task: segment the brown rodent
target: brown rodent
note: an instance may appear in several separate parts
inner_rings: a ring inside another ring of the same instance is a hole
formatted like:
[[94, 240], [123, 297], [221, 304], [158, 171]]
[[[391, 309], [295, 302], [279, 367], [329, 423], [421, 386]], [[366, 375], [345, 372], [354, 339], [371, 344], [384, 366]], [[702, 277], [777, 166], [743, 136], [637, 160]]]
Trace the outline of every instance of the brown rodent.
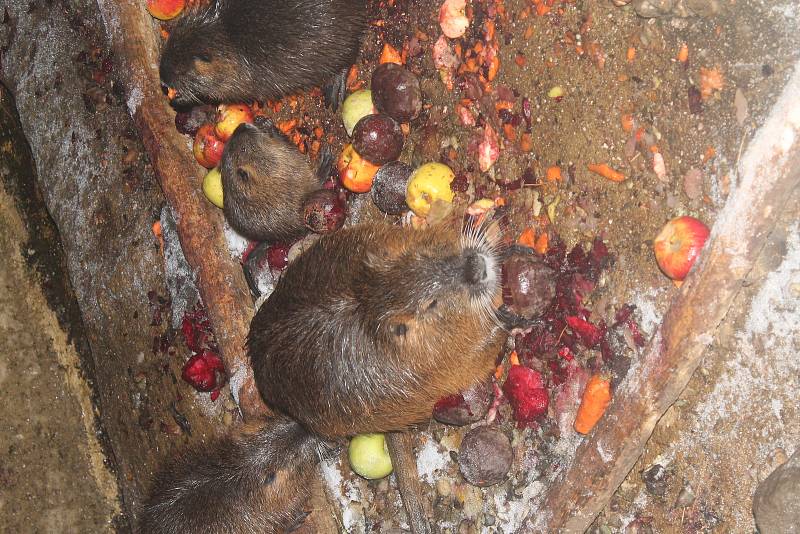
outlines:
[[203, 103], [249, 102], [256, 100], [273, 100], [298, 91], [321, 85], [348, 68], [356, 59], [362, 34], [366, 25], [366, 0], [210, 0], [209, 4], [192, 9], [185, 13], [172, 29], [161, 56], [160, 73], [162, 84], [174, 90], [173, 104], [179, 107]]
[[182, 534], [197, 533], [220, 534], [256, 534], [285, 532], [302, 523], [306, 515], [303, 508], [309, 496], [308, 478], [325, 447], [297, 423], [285, 417], [272, 417], [257, 427], [250, 424], [240, 435], [227, 437], [209, 447], [189, 450], [170, 463], [157, 477], [140, 515], [139, 530], [145, 534]]
[[267, 120], [259, 120], [253, 125], [245, 123], [239, 126], [226, 144], [219, 167], [222, 175], [224, 213], [231, 227], [244, 236], [257, 241], [290, 241], [308, 233], [302, 218], [303, 201], [314, 191], [320, 188], [328, 169], [329, 161], [321, 161], [317, 171], [313, 169], [307, 156], [303, 155], [288, 139]]
[[459, 227], [445, 224], [423, 230], [406, 229], [383, 224], [366, 224], [338, 231], [317, 241], [282, 275], [273, 293], [253, 319], [247, 344], [257, 386], [265, 402], [296, 419], [312, 432], [330, 439], [359, 433], [397, 431], [430, 419], [434, 403], [444, 396], [454, 394], [491, 375], [505, 333], [498, 323], [493, 305], [500, 292], [500, 261], [486, 231], [469, 231], [462, 234]]
[[[192, 513], [201, 514], [205, 532], [237, 531], [246, 518], [262, 516], [260, 527], [289, 519], [284, 529], [298, 516], [297, 499], [301, 499], [307, 480], [277, 476], [266, 487], [259, 483], [271, 471], [311, 477], [310, 465], [317, 460], [310, 449], [322, 443], [359, 433], [399, 431], [430, 419], [433, 405], [439, 398], [459, 392], [490, 374], [505, 335], [492, 306], [500, 291], [500, 263], [493, 238], [482, 228], [460, 231], [460, 225], [443, 224], [421, 231], [382, 224], [362, 224], [321, 237], [289, 266], [251, 323], [248, 348], [257, 386], [266, 403], [298, 421], [267, 429], [253, 438], [187, 457], [161, 477], [144, 513], [144, 532], [178, 534], [198, 531], [183, 527]], [[292, 442], [305, 452], [291, 452]], [[252, 497], [259, 488], [266, 493]]]

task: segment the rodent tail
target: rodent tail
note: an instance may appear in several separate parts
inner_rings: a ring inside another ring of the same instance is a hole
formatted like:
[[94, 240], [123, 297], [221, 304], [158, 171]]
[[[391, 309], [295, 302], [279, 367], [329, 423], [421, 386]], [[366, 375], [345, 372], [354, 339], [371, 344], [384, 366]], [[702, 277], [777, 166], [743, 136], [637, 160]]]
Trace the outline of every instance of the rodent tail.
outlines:
[[309, 479], [328, 447], [292, 419], [277, 416], [266, 420], [266, 424], [256, 428], [248, 427], [243, 431], [206, 447], [190, 449], [173, 461], [156, 476], [150, 495], [141, 511], [139, 524], [142, 534], [225, 533], [273, 533], [291, 531], [307, 517], [304, 507], [309, 495]]

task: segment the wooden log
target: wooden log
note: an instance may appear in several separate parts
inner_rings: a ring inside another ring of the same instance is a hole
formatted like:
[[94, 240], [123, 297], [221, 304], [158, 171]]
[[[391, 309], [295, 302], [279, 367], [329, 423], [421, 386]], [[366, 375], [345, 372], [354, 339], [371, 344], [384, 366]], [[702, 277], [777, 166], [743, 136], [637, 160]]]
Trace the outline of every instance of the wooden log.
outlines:
[[[180, 242], [187, 261], [197, 275], [196, 282], [220, 347], [221, 354], [231, 378], [231, 390], [245, 418], [251, 419], [269, 411], [256, 388], [245, 349], [245, 342], [253, 312], [249, 291], [240, 265], [230, 257], [222, 230], [223, 214], [202, 198], [201, 179], [204, 173], [187, 148], [186, 138], [176, 131], [174, 124], [175, 115], [161, 91], [157, 68], [159, 44], [152, 20], [146, 11], [144, 2], [118, 2], [111, 0], [97, 0], [119, 66], [117, 72], [126, 92], [129, 111], [138, 129], [165, 196], [175, 214]], [[310, 507], [313, 512], [307, 521], [297, 530], [298, 534], [337, 532], [333, 513], [317, 478], [313, 483]]]
[[432, 533], [428, 518], [431, 517], [430, 502], [425, 499], [425, 493], [417, 469], [416, 457], [413, 450], [413, 433], [409, 432], [396, 432], [386, 434], [386, 439], [403, 505], [407, 512], [409, 525], [413, 534], [428, 534]]
[[187, 148], [186, 138], [177, 132], [174, 125], [175, 114], [161, 91], [157, 68], [159, 44], [152, 20], [146, 11], [144, 2], [118, 2], [110, 0], [97, 0], [118, 64], [116, 71], [126, 92], [128, 106], [165, 196], [174, 211], [180, 240], [185, 257], [197, 276], [196, 282], [220, 347], [221, 354], [231, 378], [231, 390], [246, 419], [268, 411], [256, 389], [244, 346], [253, 310], [247, 285], [240, 265], [231, 258], [222, 232], [223, 214], [205, 200], [201, 191], [201, 182], [204, 172]]
[[738, 167], [739, 183], [719, 214], [701, 258], [670, 306], [659, 328], [616, 392], [614, 401], [596, 429], [578, 449], [574, 460], [561, 479], [549, 488], [538, 511], [527, 519], [525, 531], [538, 532], [584, 532], [610, 499], [640, 456], [659, 419], [680, 395], [697, 367], [774, 227], [776, 218], [800, 184], [800, 69], [800, 63], [764, 125], [750, 143]]

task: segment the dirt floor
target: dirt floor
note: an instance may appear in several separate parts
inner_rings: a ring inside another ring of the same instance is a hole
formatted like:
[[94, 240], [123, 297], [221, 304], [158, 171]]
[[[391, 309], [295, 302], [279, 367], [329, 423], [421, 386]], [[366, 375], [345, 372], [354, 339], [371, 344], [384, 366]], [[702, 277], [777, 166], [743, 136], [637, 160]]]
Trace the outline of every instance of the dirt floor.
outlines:
[[[352, 89], [366, 85], [385, 41], [408, 53], [407, 65], [421, 80], [427, 108], [411, 125], [402, 160], [414, 165], [433, 160], [445, 162], [456, 172], [460, 200], [503, 198], [507, 234], [514, 239], [527, 228], [563, 241], [567, 250], [601, 237], [614, 259], [586, 302], [593, 322], [612, 324], [615, 312], [628, 303], [636, 306], [634, 317], [646, 337], [653, 332], [676, 289], [659, 271], [652, 254], [652, 240], [664, 223], [677, 215], [693, 215], [709, 225], [737, 183], [736, 167], [743, 149], [765, 118], [800, 56], [799, 9], [794, 1], [725, 0], [668, 2], [688, 9], [658, 13], [640, 0], [620, 8], [605, 0], [554, 1], [548, 13], [536, 14], [537, 1], [472, 1], [471, 24], [464, 38], [448, 43], [458, 62], [478, 67], [453, 72], [453, 88], [433, 64], [432, 49], [440, 34], [434, 3], [398, 0], [380, 3], [365, 42]], [[798, 305], [800, 301], [800, 198], [786, 213], [780, 214], [778, 227], [699, 370], [680, 399], [661, 420], [645, 454], [592, 528], [597, 532], [754, 532], [749, 502], [754, 488], [800, 444]], [[117, 509], [115, 487], [95, 435], [93, 408], [76, 356], [38, 289], [41, 280], [24, 257], [28, 238], [12, 203], [3, 195], [0, 210], [3, 297], [0, 312], [4, 346], [0, 369], [5, 421], [11, 421], [12, 431], [4, 435], [1, 479], [13, 498], [0, 497], [4, 525], [43, 530], [110, 531]], [[418, 468], [434, 506], [436, 530], [449, 533], [516, 532], [537, 507], [546, 487], [556, 482], [581, 440], [553, 408], [539, 424], [517, 429], [507, 406], [502, 406], [496, 425], [511, 438], [516, 455], [509, 480], [484, 490], [465, 483], [455, 460], [465, 429], [432, 423], [418, 435]], [[322, 465], [330, 497], [343, 533], [406, 532], [407, 527], [393, 478], [369, 482], [351, 473], [345, 456]], [[318, 97], [299, 97], [291, 106], [264, 108], [278, 120], [299, 119], [294, 131], [301, 139], [320, 125], [335, 153], [347, 141], [339, 117], [320, 107]], [[182, 403], [179, 411], [199, 418], [220, 408], [204, 395], [155, 384]], [[629, 329], [616, 349], [615, 382], [619, 382], [639, 352]], [[479, 170], [479, 146], [490, 130], [497, 135], [500, 157], [488, 172]], [[183, 437], [177, 423], [155, 425], [144, 409], [137, 420], [145, 433]], [[541, 368], [548, 383], [554, 384], [558, 357], [543, 353], [524, 363]], [[607, 163], [626, 177], [616, 183], [586, 170], [589, 163]], [[576, 361], [587, 368], [596, 365], [599, 353], [576, 344]], [[488, 81], [487, 44], [496, 44], [500, 60], [496, 77]], [[235, 413], [225, 387], [223, 399], [229, 420]], [[559, 166], [562, 179], [548, 179], [547, 168]], [[518, 339], [508, 346], [523, 350], [526, 341]], [[181, 362], [170, 360], [175, 377]], [[64, 447], [41, 447], [54, 441]], [[240, 255], [243, 243], [231, 247]]]
[[0, 439], [0, 523], [4, 532], [114, 532], [114, 519], [120, 511], [115, 476], [108, 468], [98, 437], [91, 390], [83, 374], [74, 341], [62, 327], [49, 295], [43, 286], [55, 287], [63, 274], [55, 272], [45, 278], [35, 265], [41, 257], [34, 243], [41, 243], [41, 236], [32, 239], [11, 197], [0, 187], [0, 296], [0, 420], [4, 421]]
[[[478, 40], [488, 41], [485, 23], [495, 24], [501, 66], [491, 89], [468, 74], [455, 74], [454, 90], [448, 92], [431, 62], [431, 45], [440, 33], [433, 8], [402, 3], [383, 11], [385, 25], [367, 38], [360, 75], [367, 80], [383, 41], [401, 48], [416, 31], [421, 53], [409, 53], [408, 67], [420, 75], [429, 107], [413, 126], [403, 158], [415, 165], [433, 158], [447, 162], [469, 186], [463, 197], [504, 197], [512, 236], [529, 227], [546, 231], [559, 235], [570, 246], [601, 236], [616, 259], [590, 300], [592, 319], [612, 322], [614, 311], [627, 302], [637, 307], [636, 317], [646, 335], [653, 332], [676, 289], [659, 271], [653, 259], [652, 240], [667, 219], [689, 214], [710, 224], [737, 181], [736, 166], [742, 150], [764, 118], [799, 56], [798, 10], [794, 2], [708, 2], [688, 16], [640, 17], [632, 5], [619, 8], [608, 2], [557, 2], [550, 13], [538, 17], [529, 2], [507, 1], [501, 14], [498, 2], [475, 2], [471, 27], [458, 43], [465, 52]], [[661, 421], [646, 453], [594, 527], [601, 532], [753, 532], [750, 502], [755, 485], [795, 449], [800, 437], [796, 391], [799, 367], [792, 355], [800, 339], [796, 319], [798, 311], [797, 217], [796, 209], [785, 217], [713, 348], [684, 395]], [[438, 526], [443, 532], [515, 532], [526, 515], [537, 513], [537, 498], [571, 456], [580, 439], [549, 420], [539, 429], [520, 431], [507, 422], [501, 426], [512, 436], [517, 458], [510, 481], [482, 491], [463, 482], [454, 459], [464, 432], [433, 423], [419, 438], [421, 476], [429, 482]], [[343, 509], [342, 522], [348, 532], [391, 531], [404, 526], [391, 481], [366, 482], [350, 474], [345, 461], [326, 465], [326, 477]], [[493, 168], [483, 174], [478, 168], [478, 146], [488, 125], [498, 134], [502, 150]], [[587, 171], [586, 165], [605, 161], [627, 177], [617, 184]], [[641, 472], [657, 463], [664, 467], [665, 481], [645, 486]], [[530, 147], [522, 144], [526, 99], [530, 106]], [[548, 182], [545, 168], [559, 165], [565, 180]], [[721, 89], [706, 88], [710, 71], [722, 74]], [[464, 104], [477, 122], [471, 128], [456, 110]], [[655, 172], [654, 151], [663, 157], [665, 172]], [[683, 43], [688, 47], [688, 61], [678, 59]], [[624, 354], [635, 362], [637, 351], [632, 345]], [[547, 95], [555, 86], [564, 94], [557, 99]], [[578, 355], [586, 363], [592, 351]], [[495, 112], [506, 106], [512, 113]]]

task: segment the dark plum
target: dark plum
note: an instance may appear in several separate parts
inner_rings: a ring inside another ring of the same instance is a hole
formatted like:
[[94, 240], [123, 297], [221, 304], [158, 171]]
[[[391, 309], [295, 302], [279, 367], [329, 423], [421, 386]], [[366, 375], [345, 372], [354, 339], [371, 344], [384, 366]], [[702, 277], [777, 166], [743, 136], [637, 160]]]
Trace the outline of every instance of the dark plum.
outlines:
[[410, 177], [413, 172], [413, 168], [407, 164], [399, 161], [394, 161], [381, 166], [374, 177], [372, 188], [372, 197], [375, 204], [381, 211], [388, 214], [397, 215], [409, 210], [406, 201], [406, 188]]
[[377, 166], [398, 159], [403, 147], [404, 139], [402, 131], [398, 123], [388, 115], [382, 114], [374, 114], [363, 117], [356, 125], [353, 132], [352, 141], [353, 146], [358, 154]]
[[312, 193], [305, 201], [303, 207], [303, 218], [305, 226], [313, 232], [320, 234], [330, 233], [339, 229], [343, 226], [347, 213], [347, 205], [338, 192], [328, 189], [320, 189]]
[[459, 450], [458, 461], [461, 473], [470, 484], [481, 487], [485, 487], [497, 484], [506, 480], [513, 461], [513, 450], [509, 438], [499, 430], [484, 425], [471, 429], [464, 437]]
[[461, 426], [479, 421], [486, 413], [492, 400], [492, 388], [490, 382], [479, 382], [463, 392], [443, 398], [434, 405], [433, 416], [438, 421], [450, 425]]
[[372, 75], [371, 86], [373, 103], [380, 112], [385, 113], [400, 122], [407, 122], [417, 117], [422, 107], [422, 95], [419, 80], [414, 74], [401, 66], [393, 63], [385, 63], [376, 68]]
[[189, 110], [176, 113], [175, 120], [176, 129], [179, 133], [194, 136], [199, 128], [203, 124], [214, 121], [216, 114], [216, 109], [214, 106], [204, 105], [194, 107]]
[[551, 302], [555, 294], [556, 272], [547, 265], [543, 257], [531, 250], [530, 254], [514, 252], [505, 261], [503, 265], [503, 291], [505, 304], [516, 314], [532, 320], [542, 313]]

